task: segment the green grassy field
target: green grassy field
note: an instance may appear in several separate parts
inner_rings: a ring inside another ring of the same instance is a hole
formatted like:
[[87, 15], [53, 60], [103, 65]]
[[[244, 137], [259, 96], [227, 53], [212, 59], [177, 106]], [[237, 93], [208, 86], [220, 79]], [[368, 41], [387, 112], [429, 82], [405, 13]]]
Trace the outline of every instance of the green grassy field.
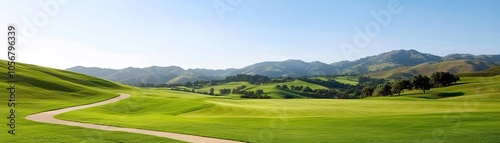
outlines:
[[[6, 133], [8, 128], [0, 135], [0, 142], [181, 142], [175, 140], [144, 135], [112, 132], [32, 122], [23, 118], [28, 115], [45, 111], [91, 103], [115, 97], [124, 92], [134, 94], [128, 99], [107, 105], [80, 110], [60, 115], [55, 118], [81, 122], [173, 132], [251, 142], [452, 142], [497, 142], [500, 138], [500, 76], [488, 77], [463, 77], [458, 85], [433, 89], [424, 94], [419, 91], [407, 91], [398, 97], [381, 97], [358, 100], [310, 99], [293, 99], [289, 100], [277, 99], [239, 99], [237, 95], [219, 96], [210, 96], [167, 89], [153, 88], [138, 89], [74, 73], [31, 65], [19, 64], [17, 71], [19, 78], [18, 88], [17, 123], [16, 137]], [[248, 90], [262, 89], [271, 96], [278, 98], [285, 94], [294, 94], [274, 88], [278, 84], [253, 85], [243, 82], [235, 82], [225, 85], [213, 86], [217, 90], [221, 88], [232, 88], [243, 85], [247, 85]], [[323, 87], [298, 80], [280, 84], [309, 86], [314, 89]], [[1, 79], [0, 86], [7, 88], [6, 79]], [[0, 108], [0, 113], [8, 114], [8, 108]], [[7, 101], [7, 96], [0, 96], [0, 100]], [[0, 90], [1, 94], [8, 95], [7, 90]], [[0, 66], [6, 74], [5, 64]], [[209, 86], [198, 90], [209, 90]]]
[[331, 79], [335, 80], [336, 81], [341, 83], [353, 85], [357, 85], [358, 83], [358, 78], [354, 76], [339, 76], [334, 78], [322, 77], [312, 77], [313, 80], [314, 78], [322, 80], [327, 81]]
[[[298, 86], [301, 85], [305, 87], [308, 86], [313, 89], [329, 89], [325, 87], [320, 85], [310, 83], [299, 80], [294, 81], [282, 83], [274, 83], [258, 85], [254, 85], [247, 82], [233, 82], [225, 84], [205, 87], [198, 89], [194, 89], [197, 91], [202, 91], [209, 92], [210, 88], [214, 88], [216, 94], [219, 94], [219, 90], [224, 88], [229, 89], [233, 89], [239, 87], [243, 85], [247, 86], [244, 90], [251, 91], [255, 91], [260, 89], [264, 90], [264, 93], [274, 99], [283, 99], [286, 95], [290, 95], [294, 97], [295, 98], [306, 98], [298, 93], [291, 91], [283, 90], [276, 88], [276, 85], [286, 85], [289, 87], [292, 85]], [[231, 98], [235, 99], [240, 98], [239, 94], [233, 95], [235, 94], [229, 94], [227, 95], [223, 95], [227, 98]], [[186, 88], [190, 90], [192, 89], [190, 88]], [[187, 87], [183, 87], [181, 88], [185, 88]]]
[[126, 133], [121, 133], [104, 131], [59, 125], [47, 124], [34, 122], [24, 119], [28, 115], [45, 111], [97, 102], [118, 96], [118, 93], [124, 91], [132, 91], [137, 89], [79, 74], [31, 65], [21, 64], [16, 65], [16, 72], [19, 78], [16, 87], [17, 99], [16, 112], [16, 135], [14, 136], [7, 133], [9, 129], [6, 125], [9, 121], [5, 117], [9, 116], [9, 110], [7, 103], [9, 92], [5, 89], [9, 87], [7, 81], [7, 61], [1, 61], [0, 68], [5, 77], [0, 79], [0, 86], [5, 90], [0, 90], [0, 99], [3, 103], [0, 109], [2, 129], [0, 136], [0, 142], [76, 142], [80, 143], [89, 142], [156, 142], [181, 142], [173, 140], [151, 136]]
[[399, 97], [370, 98], [362, 100], [301, 99], [284, 100], [280, 99], [258, 100], [233, 99], [222, 96], [209, 96], [163, 89], [145, 89], [132, 92], [133, 97], [113, 104], [81, 110], [64, 114], [56, 117], [61, 119], [102, 124], [182, 133], [252, 142], [419, 142], [497, 142], [500, 138], [500, 76], [493, 77], [481, 77], [463, 78], [459, 85], [448, 87], [431, 89], [427, 94], [423, 94], [419, 91], [408, 91]]

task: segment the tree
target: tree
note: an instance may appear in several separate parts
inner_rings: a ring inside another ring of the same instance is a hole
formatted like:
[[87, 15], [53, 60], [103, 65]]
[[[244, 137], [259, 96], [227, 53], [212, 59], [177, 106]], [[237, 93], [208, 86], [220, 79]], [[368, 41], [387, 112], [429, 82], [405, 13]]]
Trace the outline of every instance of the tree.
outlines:
[[261, 84], [265, 83], [269, 83], [271, 80], [268, 76], [255, 75], [238, 74], [236, 75], [226, 77], [225, 81], [227, 82], [231, 82], [246, 81], [252, 84], [258, 85]]
[[397, 81], [393, 83], [391, 88], [391, 92], [394, 94], [398, 94], [399, 97], [400, 95], [400, 93], [404, 90], [404, 86], [402, 81]]
[[244, 95], [248, 97], [254, 97], [255, 96], [255, 92], [253, 91], [247, 91]]
[[302, 91], [304, 87], [301, 85], [300, 86], [296, 86], [297, 90], [296, 88], [297, 91]]
[[355, 90], [353, 94], [355, 98], [362, 98], [362, 92], [358, 90]]
[[209, 94], [210, 95], [214, 95], [214, 88], [211, 88]]
[[230, 94], [231, 93], [231, 89], [221, 89], [219, 90], [220, 94]]
[[414, 76], [413, 81], [412, 79], [412, 84], [414, 88], [414, 89], [418, 89], [422, 90], [425, 95], [425, 91], [430, 89], [431, 85], [431, 79], [427, 76], [417, 75], [419, 76]]
[[383, 96], [392, 95], [391, 88], [392, 87], [387, 84], [380, 84], [380, 86], [379, 84], [375, 90], [374, 89], [374, 94], [377, 96]]
[[257, 89], [259, 90], [256, 90], [255, 94], [257, 95], [261, 95], [265, 92], [261, 89]]
[[306, 86], [303, 90], [303, 92], [307, 93], [312, 92], [314, 91], [308, 86]]
[[187, 87], [193, 87], [193, 83], [189, 82], [188, 82], [184, 85]]
[[401, 83], [403, 87], [403, 89], [412, 90], [413, 88], [412, 84], [410, 80], [401, 80]]
[[282, 89], [287, 90], [289, 89], [287, 85], [283, 85], [282, 88]]
[[371, 97], [374, 91], [374, 89], [370, 87], [364, 87], [362, 90], [362, 96], [363, 98], [370, 97]]
[[281, 89], [281, 86], [280, 85], [276, 85], [276, 88]]
[[332, 99], [337, 97], [338, 93], [336, 90], [330, 89], [327, 93], [327, 97], [331, 97]]
[[434, 87], [443, 86], [449, 86], [453, 83], [456, 83], [459, 79], [459, 77], [455, 75], [448, 72], [436, 72], [431, 75], [431, 82]]

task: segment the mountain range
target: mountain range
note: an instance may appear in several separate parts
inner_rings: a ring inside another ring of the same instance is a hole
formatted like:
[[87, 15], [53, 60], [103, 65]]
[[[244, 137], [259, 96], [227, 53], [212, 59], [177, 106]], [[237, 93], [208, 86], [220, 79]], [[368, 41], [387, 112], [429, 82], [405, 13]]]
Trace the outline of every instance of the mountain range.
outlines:
[[150, 83], [154, 84], [171, 83], [184, 83], [188, 81], [205, 80], [221, 79], [227, 76], [239, 74], [263, 75], [271, 77], [290, 76], [290, 77], [323, 75], [334, 74], [367, 74], [376, 77], [387, 78], [410, 77], [416, 74], [429, 74], [436, 71], [448, 71], [454, 73], [479, 71], [500, 65], [500, 55], [482, 55], [460, 54], [452, 54], [442, 57], [426, 53], [422, 53], [412, 49], [410, 50], [395, 50], [380, 54], [363, 58], [353, 61], [344, 61], [328, 64], [316, 61], [314, 62], [306, 62], [299, 60], [290, 60], [275, 62], [261, 62], [238, 69], [213, 70], [209, 69], [184, 69], [177, 66], [161, 67], [155, 66], [144, 68], [135, 68], [131, 67], [122, 69], [112, 69], [93, 67], [88, 67], [78, 66], [66, 69], [66, 70], [85, 74], [113, 81], [134, 85]]

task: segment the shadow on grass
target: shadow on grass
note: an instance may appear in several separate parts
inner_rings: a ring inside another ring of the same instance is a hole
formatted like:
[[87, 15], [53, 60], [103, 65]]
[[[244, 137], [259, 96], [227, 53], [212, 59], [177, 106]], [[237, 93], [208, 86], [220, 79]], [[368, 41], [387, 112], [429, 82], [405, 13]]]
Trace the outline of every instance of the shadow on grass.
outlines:
[[418, 98], [429, 99], [437, 99], [453, 97], [462, 96], [466, 94], [463, 92], [439, 92], [437, 93], [420, 94], [422, 93], [408, 94], [407, 96]]
[[465, 95], [464, 92], [446, 92], [444, 93], [436, 93], [437, 95], [438, 96], [443, 98], [452, 97], [462, 96]]

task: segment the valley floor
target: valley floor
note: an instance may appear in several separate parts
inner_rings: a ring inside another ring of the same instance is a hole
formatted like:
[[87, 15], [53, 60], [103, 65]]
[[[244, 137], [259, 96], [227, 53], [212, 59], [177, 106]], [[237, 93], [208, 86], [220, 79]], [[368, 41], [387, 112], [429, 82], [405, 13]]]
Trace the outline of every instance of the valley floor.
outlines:
[[[179, 92], [166, 89], [151, 89], [131, 90], [132, 97], [112, 104], [80, 110], [63, 114], [55, 117], [60, 119], [97, 124], [181, 133], [249, 142], [497, 142], [500, 138], [500, 76], [480, 78], [463, 78], [459, 85], [432, 89], [427, 94], [423, 94], [418, 91], [408, 91], [399, 97], [391, 97], [371, 98], [360, 100], [302, 99], [293, 99], [289, 100], [281, 99], [257, 100], [234, 99], [223, 97], [216, 97], [184, 92]], [[438, 99], [438, 95], [455, 93], [460, 92], [459, 96]]]
[[108, 104], [122, 100], [130, 97], [130, 94], [122, 94], [118, 97], [114, 98], [108, 100], [86, 105], [79, 106], [67, 108], [45, 112], [35, 114], [27, 116], [26, 119], [38, 122], [55, 124], [71, 126], [110, 131], [114, 131], [134, 133], [163, 137], [175, 139], [195, 143], [237, 143], [239, 142], [226, 140], [210, 138], [197, 136], [180, 134], [174, 133], [144, 130], [128, 128], [123, 128], [110, 126], [100, 125], [67, 121], [55, 119], [54, 116], [64, 113], [77, 110]]

